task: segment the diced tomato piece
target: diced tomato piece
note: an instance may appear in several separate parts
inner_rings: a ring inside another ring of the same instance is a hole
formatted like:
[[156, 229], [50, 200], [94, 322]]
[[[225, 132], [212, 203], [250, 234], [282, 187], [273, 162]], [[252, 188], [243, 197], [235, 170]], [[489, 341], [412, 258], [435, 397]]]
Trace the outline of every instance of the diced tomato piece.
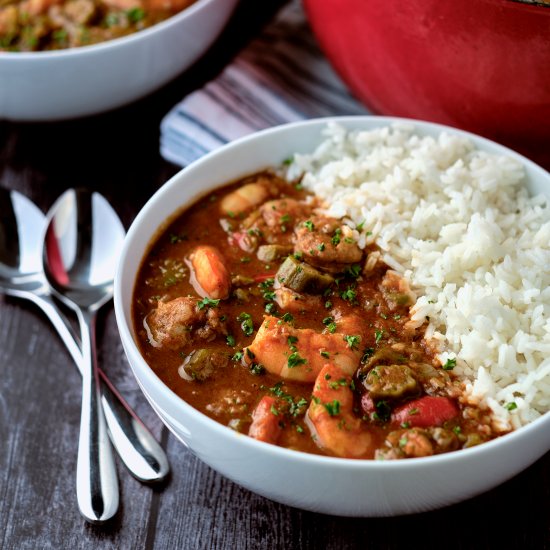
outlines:
[[411, 427], [422, 427], [439, 426], [455, 417], [459, 414], [459, 409], [455, 401], [449, 398], [441, 397], [424, 396], [418, 399], [410, 401], [394, 410], [392, 414], [392, 422], [398, 424], [407, 424]]
[[264, 396], [260, 401], [252, 414], [252, 423], [249, 429], [249, 436], [268, 443], [276, 444], [281, 433], [281, 428], [279, 424], [280, 417], [277, 413], [276, 404], [277, 400], [273, 397], [269, 396]]

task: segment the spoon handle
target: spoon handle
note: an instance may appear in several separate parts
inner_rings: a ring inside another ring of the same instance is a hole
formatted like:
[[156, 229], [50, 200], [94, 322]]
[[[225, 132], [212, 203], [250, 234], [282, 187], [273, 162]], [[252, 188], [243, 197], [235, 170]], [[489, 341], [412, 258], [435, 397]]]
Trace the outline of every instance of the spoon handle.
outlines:
[[77, 311], [82, 337], [82, 404], [77, 463], [77, 498], [80, 511], [86, 520], [95, 524], [101, 524], [113, 517], [118, 509], [119, 499], [118, 482], [112, 448], [108, 438], [107, 429], [100, 401], [99, 380], [95, 350], [95, 312], [83, 309]]
[[[102, 382], [100, 386], [102, 404], [110, 438], [116, 450], [126, 467], [135, 478], [146, 483], [155, 483], [163, 481], [168, 475], [170, 468], [165, 452], [148, 429], [141, 421], [100, 368], [97, 368]], [[25, 291], [9, 291], [12, 295], [28, 299], [32, 301], [41, 308], [53, 325], [69, 352], [80, 373], [82, 374], [82, 353], [78, 344], [73, 329], [58, 308], [49, 292], [45, 291], [39, 295]]]

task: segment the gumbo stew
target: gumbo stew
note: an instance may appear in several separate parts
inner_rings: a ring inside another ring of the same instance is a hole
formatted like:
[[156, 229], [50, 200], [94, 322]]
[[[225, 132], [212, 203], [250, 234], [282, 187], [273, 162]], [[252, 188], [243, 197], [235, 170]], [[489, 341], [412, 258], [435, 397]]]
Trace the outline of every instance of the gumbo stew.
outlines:
[[124, 36], [146, 28], [172, 16], [192, 4], [196, 0], [0, 0], [0, 51], [35, 51], [63, 49], [93, 44]]
[[453, 375], [454, 359], [441, 366], [431, 343], [424, 338], [424, 328], [411, 328], [408, 311], [416, 298], [405, 280], [381, 261], [381, 254], [373, 244], [362, 251], [356, 241], [363, 227], [351, 227], [325, 215], [316, 197], [305, 193], [298, 182], [290, 183], [275, 174], [264, 171], [222, 188], [203, 198], [176, 218], [152, 246], [142, 264], [135, 289], [133, 318], [142, 354], [161, 379], [188, 403], [216, 421], [259, 440], [297, 450], [339, 457], [389, 459], [427, 456], [473, 446], [494, 437], [487, 411], [461, 403], [462, 383]]

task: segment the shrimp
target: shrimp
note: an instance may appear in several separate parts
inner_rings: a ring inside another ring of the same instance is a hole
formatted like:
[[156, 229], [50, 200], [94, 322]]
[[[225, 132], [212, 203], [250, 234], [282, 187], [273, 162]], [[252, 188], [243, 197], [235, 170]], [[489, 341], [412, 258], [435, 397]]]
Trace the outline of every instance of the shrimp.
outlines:
[[261, 441], [276, 444], [281, 433], [281, 427], [276, 407], [277, 399], [271, 396], [264, 396], [260, 401], [252, 414], [252, 423], [249, 429], [249, 436]]
[[261, 204], [271, 196], [271, 192], [267, 180], [260, 178], [257, 181], [243, 185], [223, 198], [220, 204], [220, 209], [224, 215], [235, 216], [243, 213]]
[[350, 264], [360, 262], [364, 254], [354, 239], [352, 230], [346, 225], [342, 225], [335, 219], [317, 216], [305, 221], [295, 229], [295, 251], [303, 255], [305, 261], [312, 265], [329, 271], [338, 272]]
[[311, 329], [297, 329], [273, 316], [266, 316], [252, 343], [246, 349], [244, 354], [245, 360], [249, 362], [253, 360], [263, 365], [266, 370], [285, 379], [306, 382], [313, 382], [328, 359], [349, 374], [353, 374], [358, 367], [361, 356], [361, 352], [357, 347], [351, 346], [343, 333], [320, 333]]
[[312, 400], [306, 414], [306, 423], [310, 429], [317, 444], [326, 451], [337, 456], [345, 458], [360, 458], [372, 454], [376, 445], [373, 436], [364, 429], [362, 420], [355, 416], [353, 412], [354, 402], [353, 392], [351, 388], [352, 380], [350, 373], [332, 363], [327, 363], [321, 370], [318, 375], [313, 389]]
[[259, 210], [265, 222], [271, 233], [284, 233], [292, 230], [297, 220], [301, 217], [307, 216], [308, 206], [294, 199], [286, 198], [282, 199], [273, 200], [263, 203]]
[[228, 298], [230, 292], [231, 282], [229, 273], [225, 265], [223, 257], [216, 247], [206, 245], [202, 245], [195, 248], [189, 256], [190, 265], [192, 269], [190, 281], [199, 295], [213, 299], [224, 299]]

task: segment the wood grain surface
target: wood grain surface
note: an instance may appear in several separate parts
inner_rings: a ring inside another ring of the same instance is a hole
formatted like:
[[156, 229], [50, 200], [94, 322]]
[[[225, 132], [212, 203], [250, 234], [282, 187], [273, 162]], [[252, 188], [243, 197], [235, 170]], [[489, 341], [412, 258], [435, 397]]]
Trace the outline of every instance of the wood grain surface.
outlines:
[[[67, 353], [45, 317], [33, 304], [0, 296], [0, 549], [175, 549], [243, 549], [453, 548], [537, 549], [550, 548], [550, 453], [509, 482], [474, 499], [434, 512], [394, 518], [374, 519], [339, 518], [301, 511], [269, 501], [234, 484], [199, 461], [163, 427], [138, 388], [123, 353], [111, 307], [104, 308], [98, 323], [99, 359], [103, 369], [166, 448], [174, 474], [163, 487], [146, 487], [129, 476], [120, 461], [121, 509], [115, 520], [106, 526], [87, 525], [78, 513], [74, 486], [80, 405], [80, 378]], [[243, 0], [227, 31], [209, 53], [190, 70], [162, 90], [141, 101], [107, 114], [71, 122], [40, 124], [17, 124], [0, 121], [0, 183], [27, 195], [46, 211], [62, 191], [71, 186], [86, 186], [104, 194], [120, 214], [127, 228], [148, 197], [178, 169], [159, 156], [159, 121], [174, 103], [215, 75], [277, 10], [283, 0]]]

